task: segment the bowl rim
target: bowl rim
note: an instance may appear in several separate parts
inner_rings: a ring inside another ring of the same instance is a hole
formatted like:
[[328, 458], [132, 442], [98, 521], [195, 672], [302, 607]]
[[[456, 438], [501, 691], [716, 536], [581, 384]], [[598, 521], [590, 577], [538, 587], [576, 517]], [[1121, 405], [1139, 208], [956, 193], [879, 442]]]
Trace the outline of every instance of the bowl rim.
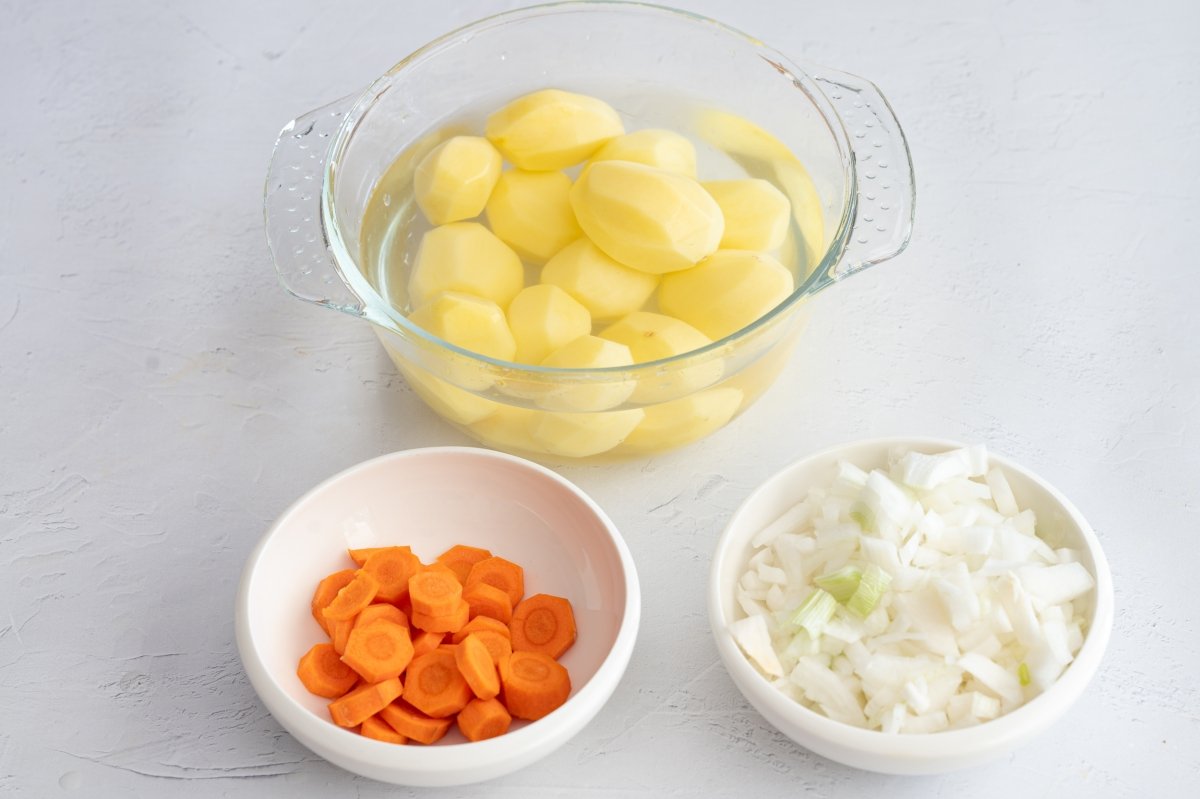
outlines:
[[[739, 519], [771, 489], [816, 462], [836, 459], [856, 450], [884, 450], [900, 446], [920, 450], [957, 449], [968, 445], [955, 440], [921, 436], [893, 436], [856, 440], [834, 445], [792, 461], [757, 485], [732, 514], [715, 547], [709, 582], [709, 620], [719, 653], [736, 686], [761, 713], [763, 704], [790, 725], [839, 748], [927, 763], [1005, 748], [1040, 731], [1061, 716], [1082, 694], [1099, 667], [1111, 635], [1114, 613], [1114, 595], [1110, 568], [1094, 530], [1074, 504], [1048, 481], [1011, 459], [988, 448], [989, 464], [1024, 476], [1043, 490], [1080, 529], [1083, 543], [1095, 565], [1096, 599], [1091, 622], [1077, 656], [1052, 686], [1010, 713], [972, 727], [924, 734], [899, 735], [855, 727], [832, 719], [808, 708], [779, 692], [752, 666], [729, 635], [722, 600], [725, 589], [720, 583], [721, 570], [731, 555]], [[767, 721], [780, 728], [772, 718]]]
[[[235, 602], [235, 636], [239, 656], [252, 687], [274, 718], [306, 747], [332, 748], [341, 757], [333, 762], [346, 769], [345, 760], [388, 771], [437, 773], [455, 770], [476, 772], [502, 768], [520, 753], [540, 751], [546, 755], [580, 730], [604, 705], [624, 673], [633, 650], [640, 621], [641, 597], [635, 562], [617, 527], [600, 506], [578, 486], [550, 469], [518, 456], [479, 447], [463, 446], [431, 446], [391, 452], [355, 464], [321, 481], [292, 502], [274, 521], [249, 554], [240, 577]], [[495, 738], [482, 741], [425, 746], [403, 747], [358, 735], [314, 714], [290, 696], [275, 679], [262, 659], [250, 628], [250, 593], [258, 566], [270, 541], [307, 504], [336, 484], [353, 479], [366, 472], [398, 462], [445, 456], [457, 456], [505, 463], [535, 473], [576, 497], [595, 515], [616, 552], [624, 581], [625, 605], [612, 647], [594, 673], [559, 708], [537, 721]], [[462, 784], [488, 778], [475, 776], [456, 782], [437, 782], [441, 785]], [[470, 765], [464, 765], [464, 754], [470, 751]], [[532, 760], [523, 760], [514, 767], [519, 768]]]
[[[329, 155], [322, 174], [321, 221], [326, 240], [343, 282], [364, 302], [368, 319], [415, 344], [450, 353], [469, 362], [504, 371], [510, 379], [523, 380], [547, 378], [600, 382], [619, 382], [641, 375], [691, 367], [726, 357], [733, 346], [780, 328], [807, 297], [825, 287], [820, 277], [830, 274], [843, 257], [851, 236], [857, 204], [857, 160], [842, 118], [813, 76], [814, 66], [789, 56], [737, 28], [697, 12], [638, 0], [556, 0], [499, 12], [472, 21], [431, 40], [400, 60], [359, 94], [345, 114], [329, 146]], [[365, 277], [357, 255], [347, 245], [336, 213], [334, 191], [340, 161], [357, 129], [377, 99], [390, 90], [397, 75], [441, 51], [469, 41], [474, 33], [532, 18], [583, 12], [650, 14], [716, 30], [756, 50], [778, 76], [803, 94], [819, 113], [838, 152], [842, 167], [843, 189], [837, 223], [823, 254], [805, 275], [799, 276], [789, 296], [747, 325], [704, 346], [663, 358], [621, 367], [553, 367], [499, 359], [460, 347], [421, 328], [384, 300]]]

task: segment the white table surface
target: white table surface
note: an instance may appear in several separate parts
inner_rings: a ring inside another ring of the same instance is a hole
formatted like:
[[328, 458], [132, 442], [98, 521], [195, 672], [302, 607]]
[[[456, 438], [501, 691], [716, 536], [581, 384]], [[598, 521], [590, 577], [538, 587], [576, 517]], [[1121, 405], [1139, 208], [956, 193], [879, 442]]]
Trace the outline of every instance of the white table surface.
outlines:
[[[682, 452], [617, 466], [564, 468], [620, 525], [638, 563], [644, 593], [643, 624], [631, 665], [614, 698], [586, 730], [538, 766], [483, 786], [416, 793], [355, 777], [316, 758], [280, 729], [249, 688], [233, 646], [232, 601], [243, 558], [289, 501], [332, 472], [385, 451], [466, 440], [430, 415], [394, 373], [366, 324], [292, 300], [277, 285], [263, 238], [260, 192], [275, 133], [291, 117], [356, 90], [435, 34], [517, 2], [319, 2], [313, 0], [69, 3], [0, 0], [0, 187], [0, 795], [37, 797], [486, 796], [493, 797], [723, 795], [801, 796], [1189, 796], [1200, 781], [1200, 289], [1193, 240], [1199, 221], [1200, 7], [1188, 2], [1018, 2], [975, 4], [688, 2], [793, 54], [875, 79], [894, 105], [912, 144], [920, 191], [915, 239], [905, 255], [819, 297], [810, 331], [788, 372], [758, 405], [719, 434]], [[797, 748], [767, 725], [736, 692], [717, 660], [702, 601], [712, 547], [725, 519], [754, 485], [793, 459], [836, 441], [907, 432], [986, 442], [1055, 481], [1091, 519], [1112, 561], [1119, 612], [1103, 670], [1071, 713], [1038, 742], [991, 766], [937, 778], [892, 778], [846, 769]]]

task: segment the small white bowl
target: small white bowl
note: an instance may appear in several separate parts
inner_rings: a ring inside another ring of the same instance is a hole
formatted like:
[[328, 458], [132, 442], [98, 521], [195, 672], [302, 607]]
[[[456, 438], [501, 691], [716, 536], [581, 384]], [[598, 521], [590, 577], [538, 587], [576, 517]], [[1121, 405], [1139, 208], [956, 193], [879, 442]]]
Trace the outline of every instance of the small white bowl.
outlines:
[[[608, 700], [624, 672], [633, 648], [640, 617], [640, 592], [633, 560], [617, 529], [599, 507], [578, 488], [546, 468], [513, 456], [478, 448], [440, 447], [392, 453], [354, 466], [315, 487], [284, 512], [250, 555], [242, 576], [236, 604], [236, 639], [245, 670], [262, 701], [284, 728], [313, 752], [348, 771], [386, 782], [414, 786], [449, 786], [487, 780], [515, 771], [549, 754], [579, 732]], [[308, 693], [295, 675], [299, 658], [314, 644], [326, 639], [308, 610], [317, 581], [329, 573], [350, 566], [347, 548], [406, 544], [427, 563], [454, 543], [484, 547], [524, 567], [527, 593], [551, 593], [571, 600], [579, 638], [560, 660], [570, 673], [573, 691], [564, 705], [534, 723], [515, 722], [507, 735], [469, 743], [454, 728], [439, 744], [398, 746], [373, 740], [336, 726], [328, 719], [327, 701]]]
[[930, 454], [964, 446], [955, 442], [923, 438], [870, 439], [835, 447], [799, 460], [773, 476], [751, 494], [735, 512], [718, 543], [711, 571], [709, 591], [709, 618], [722, 661], [741, 693], [770, 723], [798, 744], [834, 761], [865, 770], [902, 775], [935, 774], [984, 763], [1025, 744], [1060, 718], [1083, 692], [1099, 666], [1110, 636], [1113, 619], [1113, 591], [1110, 570], [1095, 534], [1079, 511], [1049, 483], [1008, 459], [992, 454], [989, 461], [1002, 468], [1020, 505], [1037, 513], [1039, 531], [1053, 529], [1059, 539], [1051, 543], [1079, 549], [1081, 561], [1095, 577], [1086, 635], [1078, 655], [1055, 684], [1023, 706], [999, 718], [970, 728], [927, 734], [887, 734], [843, 724], [807, 708], [779, 692], [750, 664], [728, 631], [728, 624], [743, 615], [736, 604], [735, 587], [752, 553], [750, 543], [752, 536], [804, 497], [810, 485], [830, 482], [837, 462], [843, 460], [865, 469], [886, 466], [888, 451], [896, 446]]

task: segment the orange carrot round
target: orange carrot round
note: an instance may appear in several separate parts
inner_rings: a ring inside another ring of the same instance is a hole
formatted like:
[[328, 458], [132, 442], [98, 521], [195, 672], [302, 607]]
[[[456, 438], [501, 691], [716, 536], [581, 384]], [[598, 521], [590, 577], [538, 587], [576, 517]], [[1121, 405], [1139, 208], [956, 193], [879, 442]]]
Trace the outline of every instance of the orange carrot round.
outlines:
[[492, 556], [491, 552], [486, 549], [463, 545], [455, 545], [437, 557], [435, 562], [443, 564], [452, 570], [456, 575], [460, 583], [465, 583], [471, 568], [476, 562]]
[[377, 683], [390, 678], [399, 677], [412, 660], [413, 648], [409, 635], [408, 629], [386, 619], [379, 619], [364, 625], [356, 625], [350, 634], [342, 658], [343, 662], [369, 682]]
[[372, 604], [365, 608], [355, 617], [354, 626], [359, 627], [380, 619], [386, 619], [407, 629], [411, 626], [405, 613], [393, 605], [385, 603]]
[[332, 633], [328, 622], [322, 612], [330, 603], [342, 588], [354, 579], [356, 571], [351, 569], [345, 569], [329, 575], [319, 582], [311, 603], [312, 615], [327, 635]]
[[449, 570], [424, 570], [412, 576], [409, 581], [409, 597], [412, 604], [414, 614], [420, 614], [427, 617], [448, 615], [454, 613], [462, 600], [463, 587]]
[[557, 660], [576, 640], [576, 627], [571, 605], [566, 599], [548, 594], [538, 594], [525, 599], [515, 608], [510, 625], [513, 650], [541, 652]]
[[463, 599], [469, 604], [471, 618], [482, 617], [489, 617], [497, 620], [504, 624], [508, 624], [511, 620], [513, 612], [513, 607], [510, 597], [506, 592], [487, 583], [480, 581], [472, 584], [471, 588], [464, 591]]
[[414, 708], [403, 700], [397, 700], [380, 711], [380, 716], [396, 731], [414, 741], [425, 744], [431, 744], [444, 737], [451, 724], [451, 719], [432, 718]]
[[423, 631], [415, 627], [412, 629], [414, 652], [414, 659], [437, 648], [442, 642], [446, 634], [441, 632], [433, 632]]
[[354, 627], [357, 616], [348, 619], [329, 621], [331, 642], [335, 650], [339, 655], [343, 654], [350, 635]]
[[469, 635], [457, 645], [454, 655], [456, 666], [477, 698], [486, 700], [495, 698], [500, 690], [499, 679], [496, 666], [487, 647], [474, 635]]
[[500, 661], [500, 674], [507, 709], [513, 717], [531, 720], [540, 719], [563, 704], [570, 694], [571, 686], [568, 672], [562, 665], [547, 655], [538, 652], [516, 651]]
[[378, 583], [372, 575], [360, 569], [351, 581], [341, 588], [331, 602], [321, 611], [326, 620], [331, 621], [350, 619], [370, 604], [378, 589]]
[[464, 587], [469, 590], [476, 582], [483, 582], [505, 591], [509, 596], [511, 604], [515, 607], [524, 594], [524, 576], [523, 569], [518, 565], [500, 557], [493, 556], [479, 561], [473, 565]]
[[401, 695], [402, 687], [399, 679], [392, 678], [379, 683], [362, 685], [329, 704], [329, 712], [334, 722], [340, 726], [353, 727], [358, 725], [381, 710]]
[[460, 730], [469, 741], [476, 741], [495, 737], [506, 733], [513, 718], [501, 702], [493, 698], [488, 700], [474, 699], [457, 715], [457, 723]]
[[422, 569], [420, 561], [408, 547], [387, 547], [375, 550], [363, 564], [363, 570], [375, 578], [378, 584], [376, 599], [388, 602], [397, 602], [407, 594], [410, 578]]
[[473, 633], [488, 650], [494, 662], [498, 665], [503, 657], [510, 655], [513, 651], [509, 637], [491, 630], [480, 630]]
[[455, 571], [445, 564], [438, 562], [436, 562], [423, 567], [423, 570], [428, 571], [436, 571], [451, 577], [461, 585], [463, 582]]
[[420, 612], [414, 608], [410, 620], [413, 626], [428, 632], [454, 633], [462, 629], [469, 622], [469, 605], [464, 601], [460, 599], [455, 609], [450, 614], [431, 616]]
[[511, 634], [508, 625], [490, 617], [484, 616], [477, 616], [472, 618], [462, 629], [453, 634], [452, 639], [453, 643], [458, 643], [470, 633], [488, 630], [502, 634], [504, 637], [509, 638]]
[[301, 659], [297, 669], [297, 674], [302, 683], [309, 692], [321, 697], [333, 699], [341, 696], [351, 689], [358, 680], [358, 675], [352, 669], [342, 662], [331, 644], [327, 643], [315, 644]]
[[361, 722], [360, 734], [369, 738], [395, 744], [408, 744], [407, 737], [399, 733], [378, 714], [377, 714]]
[[436, 649], [416, 659], [409, 666], [405, 681], [405, 700], [427, 715], [436, 718], [443, 718], [453, 715], [463, 708], [474, 696], [470, 687], [457, 668], [455, 654], [442, 649]]
[[393, 548], [402, 549], [411, 551], [409, 547], [404, 546], [402, 547], [376, 547], [370, 548], [348, 549], [347, 551], [351, 559], [357, 567], [361, 568], [369, 557], [376, 552], [386, 549]]

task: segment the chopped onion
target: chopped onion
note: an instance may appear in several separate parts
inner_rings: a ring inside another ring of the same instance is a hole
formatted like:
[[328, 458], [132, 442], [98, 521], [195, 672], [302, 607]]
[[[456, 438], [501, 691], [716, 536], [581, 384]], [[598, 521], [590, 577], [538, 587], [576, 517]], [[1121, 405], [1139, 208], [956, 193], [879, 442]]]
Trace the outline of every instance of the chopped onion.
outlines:
[[840, 461], [828, 485], [810, 487], [809, 494], [753, 536], [748, 566], [734, 593], [746, 617], [732, 623], [729, 630], [748, 659], [785, 695], [838, 721], [891, 733], [927, 733], [984, 723], [1024, 703], [1057, 680], [1083, 644], [1084, 620], [1073, 603], [1086, 597], [1096, 584], [1075, 549], [1053, 549], [1038, 536], [1034, 511], [1022, 508], [1002, 470], [989, 467], [984, 447], [969, 447], [940, 454], [892, 452], [888, 468], [868, 471]]
[[838, 570], [816, 577], [814, 583], [831, 594], [838, 603], [845, 604], [854, 594], [858, 587], [863, 570], [853, 566], [845, 566]]

